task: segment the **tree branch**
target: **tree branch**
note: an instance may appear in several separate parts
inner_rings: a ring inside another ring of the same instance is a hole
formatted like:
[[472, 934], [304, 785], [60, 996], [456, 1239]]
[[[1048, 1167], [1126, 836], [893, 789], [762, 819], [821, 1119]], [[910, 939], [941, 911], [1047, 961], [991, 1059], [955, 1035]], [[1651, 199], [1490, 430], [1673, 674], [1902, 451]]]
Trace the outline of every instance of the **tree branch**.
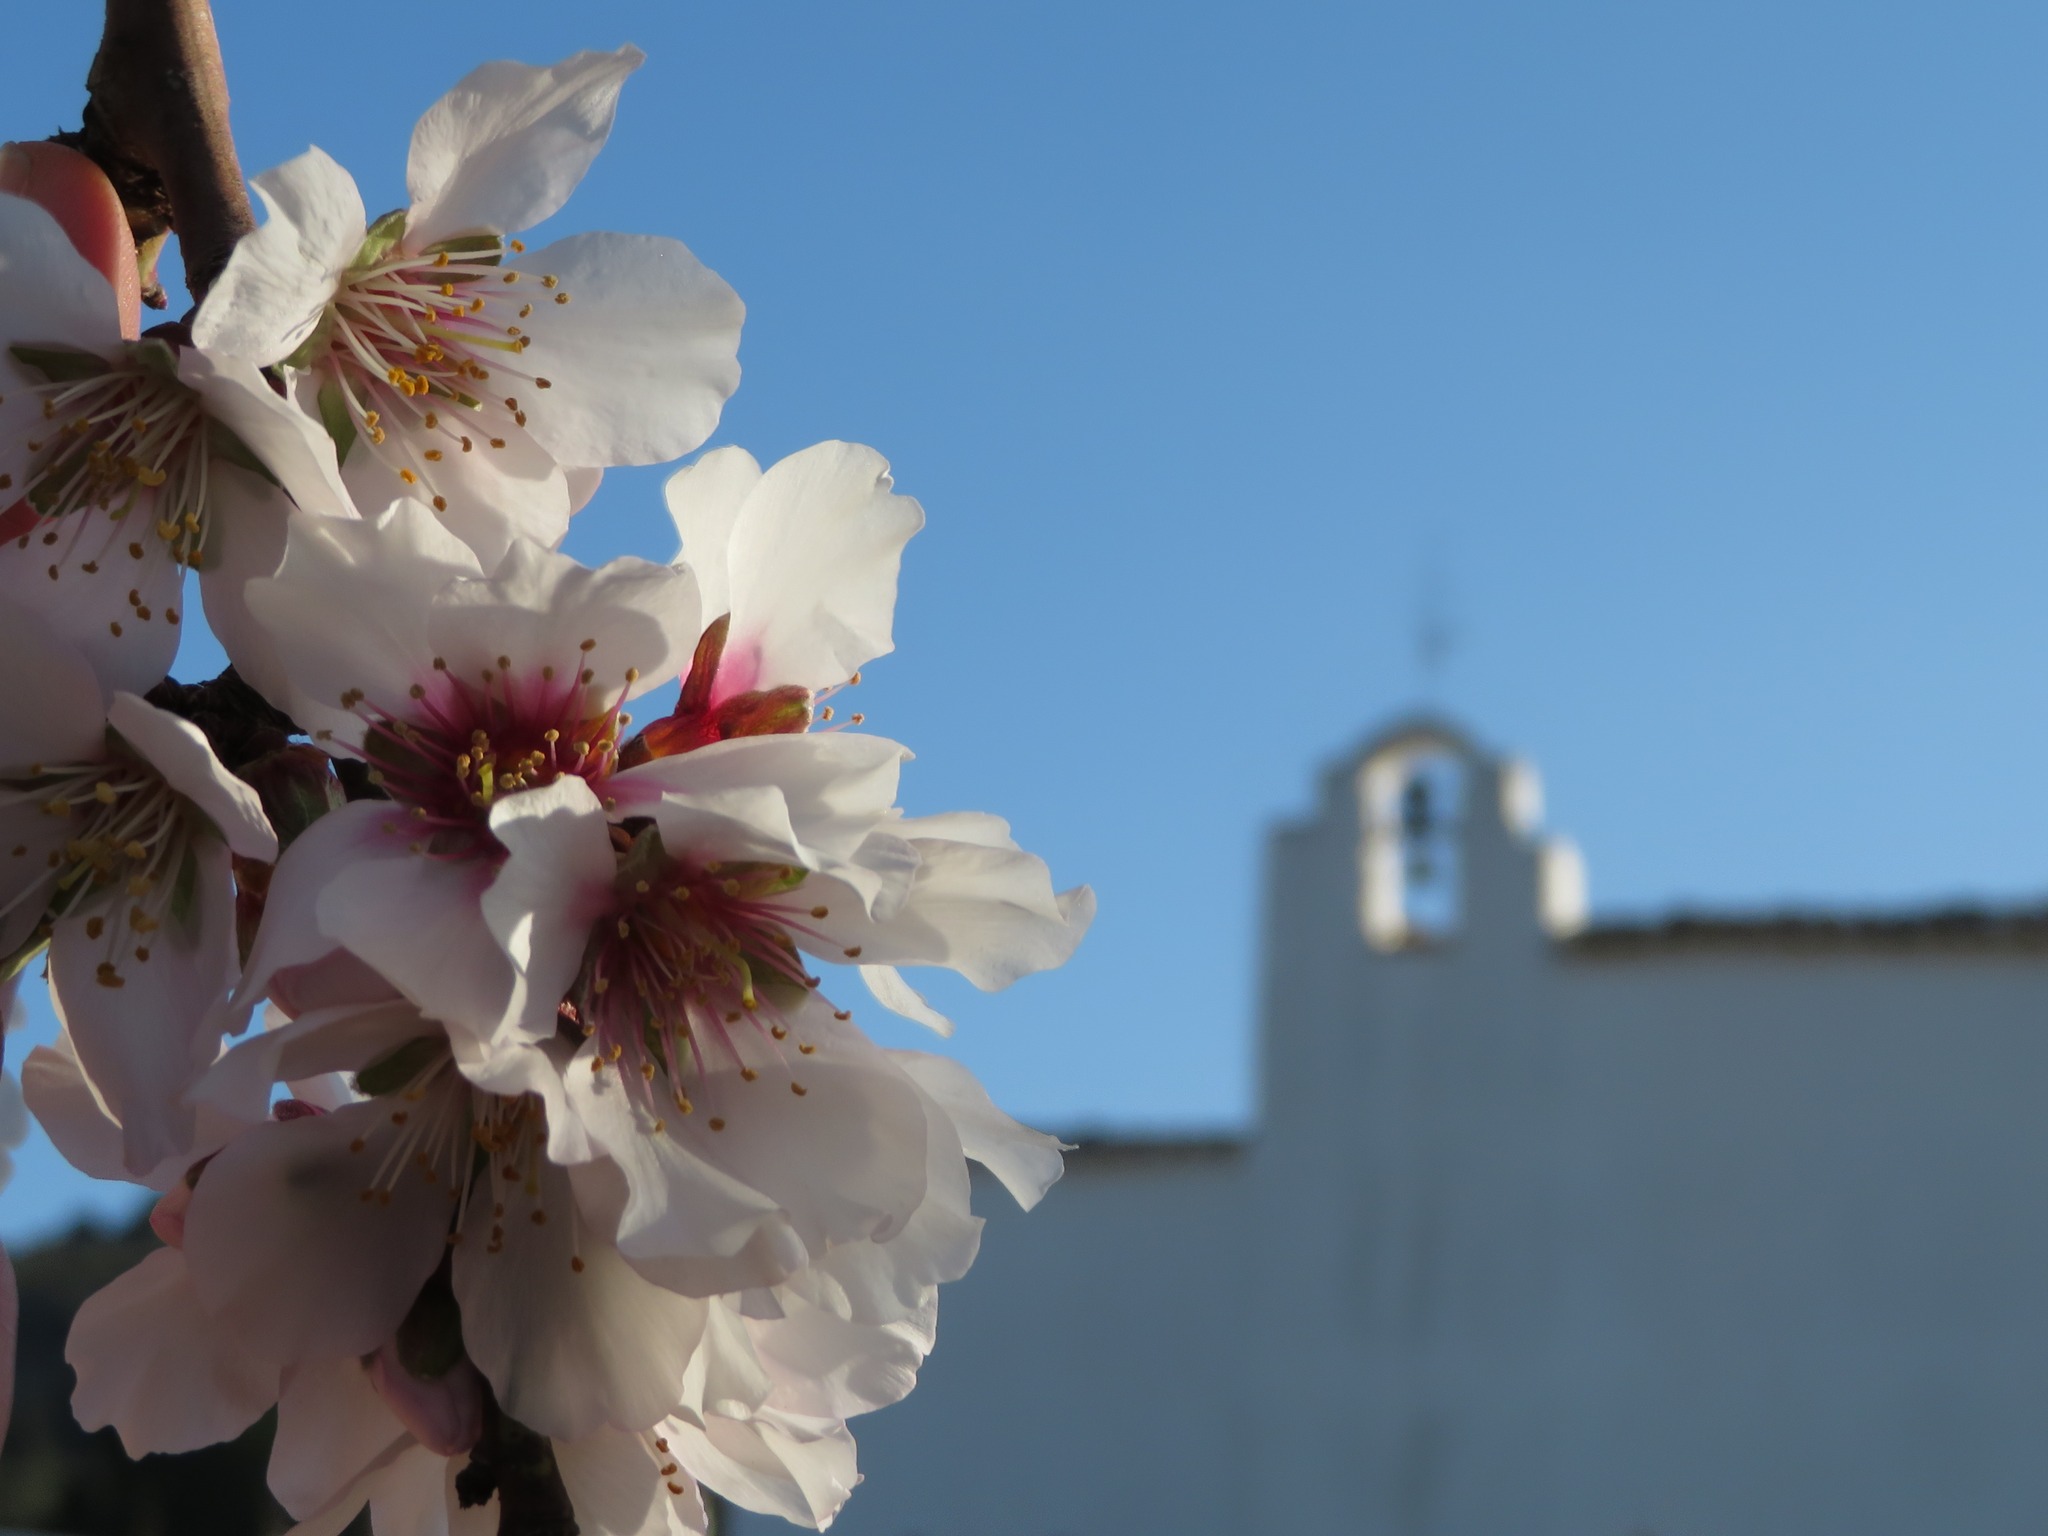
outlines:
[[87, 80], [90, 96], [79, 135], [63, 136], [105, 169], [121, 196], [139, 249], [171, 229], [178, 233], [189, 292], [199, 300], [218, 277], [238, 239], [255, 226], [229, 128], [227, 87], [208, 0], [108, 0], [102, 41]]

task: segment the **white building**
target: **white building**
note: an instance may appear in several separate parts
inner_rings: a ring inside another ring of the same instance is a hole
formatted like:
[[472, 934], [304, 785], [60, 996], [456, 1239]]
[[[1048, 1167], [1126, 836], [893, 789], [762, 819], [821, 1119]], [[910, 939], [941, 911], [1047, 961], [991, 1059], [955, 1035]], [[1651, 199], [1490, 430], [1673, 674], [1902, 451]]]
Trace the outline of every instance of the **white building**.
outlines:
[[1583, 876], [1569, 847], [1540, 837], [1534, 775], [1484, 755], [1442, 723], [1417, 722], [1383, 736], [1325, 776], [1314, 818], [1274, 834], [1267, 882], [1260, 1121], [1245, 1141], [1085, 1145], [1039, 1211], [1021, 1218], [990, 1185], [984, 1251], [974, 1274], [946, 1292], [939, 1349], [909, 1402], [856, 1424], [867, 1480], [840, 1522], [852, 1536], [1830, 1536], [1997, 1536], [2048, 1530], [2048, 915], [1674, 921], [1646, 927], [1583, 927]]

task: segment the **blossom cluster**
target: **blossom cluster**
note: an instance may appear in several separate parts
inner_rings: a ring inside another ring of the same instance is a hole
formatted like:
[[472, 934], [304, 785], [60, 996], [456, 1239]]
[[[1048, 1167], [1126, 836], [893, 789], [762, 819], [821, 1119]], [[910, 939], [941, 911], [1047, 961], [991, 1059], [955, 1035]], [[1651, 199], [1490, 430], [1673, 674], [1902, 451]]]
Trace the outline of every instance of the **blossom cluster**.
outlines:
[[[136, 335], [110, 283], [36, 201], [0, 194], [0, 776], [0, 951], [9, 978], [42, 960], [64, 1029], [21, 1066], [25, 1102], [71, 1163], [154, 1189], [158, 1249], [84, 1305], [68, 1344], [81, 1423], [116, 1428], [131, 1455], [198, 1448], [278, 1410], [270, 1487], [306, 1531], [337, 1531], [367, 1505], [382, 1534], [445, 1531], [493, 1503], [565, 1495], [585, 1533], [703, 1531], [702, 1489], [811, 1527], [827, 1524], [858, 1480], [847, 1420], [903, 1397], [934, 1341], [937, 1286], [966, 1272], [978, 1246], [966, 1162], [979, 1161], [1027, 1208], [1060, 1175], [1060, 1144], [1013, 1121], [948, 1057], [879, 1047], [855, 1024], [855, 996], [948, 1032], [899, 968], [938, 965], [989, 991], [1068, 959], [1094, 911], [985, 813], [908, 816], [895, 804], [904, 750], [831, 701], [889, 649], [900, 555], [924, 518], [871, 448], [827, 442], [765, 467], [737, 447], [705, 451], [666, 485], [679, 556], [584, 566], [557, 549], [606, 467], [672, 461], [701, 448], [738, 380], [739, 298], [675, 239], [584, 233], [532, 250], [517, 236], [560, 209], [607, 137], [635, 49], [536, 66], [487, 63], [428, 110], [412, 136], [406, 208], [371, 219], [351, 176], [317, 148], [253, 180], [266, 214], [186, 323]], [[235, 674], [205, 688], [166, 684], [191, 577]], [[668, 685], [674, 708], [636, 722], [636, 701]]]

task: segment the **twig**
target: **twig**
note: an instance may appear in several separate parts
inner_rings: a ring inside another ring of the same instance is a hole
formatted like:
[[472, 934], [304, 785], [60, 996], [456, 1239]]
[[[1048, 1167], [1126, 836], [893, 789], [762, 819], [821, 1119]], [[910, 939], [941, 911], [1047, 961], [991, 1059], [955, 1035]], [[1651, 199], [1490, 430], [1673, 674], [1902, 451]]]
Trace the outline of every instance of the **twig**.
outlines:
[[224, 267], [236, 241], [255, 226], [229, 128], [227, 87], [208, 0], [107, 0], [102, 42], [87, 79], [90, 96], [78, 136], [61, 136], [95, 160], [107, 172], [121, 196], [139, 249], [171, 228], [178, 233], [188, 288], [196, 300], [203, 296]]

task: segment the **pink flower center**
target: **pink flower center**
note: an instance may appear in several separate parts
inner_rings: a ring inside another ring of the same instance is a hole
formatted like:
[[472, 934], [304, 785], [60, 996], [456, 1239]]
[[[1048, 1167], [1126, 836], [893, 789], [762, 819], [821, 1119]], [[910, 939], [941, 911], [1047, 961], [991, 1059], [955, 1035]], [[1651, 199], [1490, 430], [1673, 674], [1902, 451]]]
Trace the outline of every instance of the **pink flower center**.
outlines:
[[[820, 981], [807, 971], [792, 934], [812, 932], [807, 921], [828, 915], [797, 897], [806, 871], [785, 865], [704, 862], [668, 858], [650, 829], [625, 848], [617, 905], [593, 932], [582, 970], [566, 1006], [586, 1035], [597, 1037], [600, 1065], [615, 1065], [651, 1085], [664, 1080], [666, 1096], [682, 1114], [693, 1112], [687, 1084], [707, 1070], [712, 1054], [737, 1065], [747, 1081], [757, 1074], [747, 1063], [765, 1046], [778, 1057], [789, 1034], [789, 1018]], [[810, 1055], [815, 1047], [799, 1043], [800, 1054]]]
[[498, 668], [485, 670], [480, 687], [455, 678], [437, 658], [433, 682], [412, 687], [410, 705], [401, 715], [368, 708], [360, 691], [344, 699], [368, 724], [363, 752], [371, 767], [370, 780], [408, 810], [425, 852], [455, 858], [502, 857], [502, 849], [488, 828], [490, 810], [500, 797], [574, 776], [600, 787], [616, 767], [620, 733], [632, 720], [615, 703], [598, 713], [589, 712], [587, 668], [558, 679], [554, 667], [542, 667], [537, 676], [516, 676], [503, 656]]

